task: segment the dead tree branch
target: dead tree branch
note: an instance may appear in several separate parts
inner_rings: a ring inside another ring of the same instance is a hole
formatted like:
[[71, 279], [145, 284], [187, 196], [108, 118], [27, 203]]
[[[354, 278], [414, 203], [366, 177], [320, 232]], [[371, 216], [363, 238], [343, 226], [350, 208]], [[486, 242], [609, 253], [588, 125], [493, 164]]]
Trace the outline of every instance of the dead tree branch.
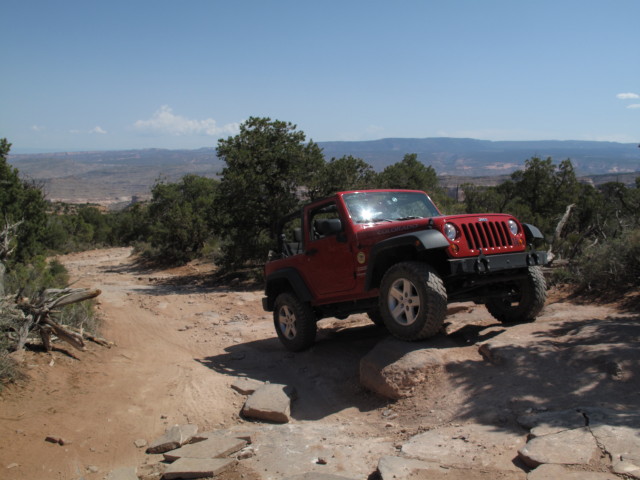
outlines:
[[18, 228], [24, 221], [20, 221], [15, 223], [9, 223], [9, 221], [5, 219], [5, 223], [4, 227], [0, 231], [0, 262], [7, 259], [13, 252], [17, 246], [15, 244], [12, 246], [13, 241], [15, 238]]
[[556, 256], [553, 252], [553, 250], [557, 245], [561, 236], [562, 231], [564, 227], [569, 219], [571, 211], [575, 206], [575, 204], [571, 204], [567, 206], [567, 207], [562, 217], [558, 223], [554, 232], [553, 238], [551, 242], [548, 250], [547, 255], [548, 264], [551, 265]]
[[37, 332], [40, 336], [47, 352], [51, 350], [51, 340], [53, 335], [79, 350], [84, 350], [85, 346], [82, 334], [73, 331], [68, 327], [61, 325], [51, 317], [59, 312], [53, 309], [80, 302], [97, 297], [101, 292], [100, 290], [78, 289], [53, 289], [45, 290], [36, 299], [21, 298], [13, 303], [8, 296], [0, 300], [0, 314], [10, 320], [16, 339], [15, 349], [20, 350], [24, 347], [31, 332]]

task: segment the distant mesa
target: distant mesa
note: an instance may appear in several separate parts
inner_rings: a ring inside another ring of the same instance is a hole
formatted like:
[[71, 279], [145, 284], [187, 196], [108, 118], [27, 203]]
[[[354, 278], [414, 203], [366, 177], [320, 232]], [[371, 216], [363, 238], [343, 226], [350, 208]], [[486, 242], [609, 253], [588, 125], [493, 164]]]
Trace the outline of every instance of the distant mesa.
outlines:
[[[595, 184], [613, 181], [632, 184], [640, 173], [640, 152], [635, 143], [584, 141], [494, 141], [458, 138], [389, 138], [372, 141], [319, 142], [326, 160], [349, 155], [363, 159], [378, 171], [401, 160], [408, 153], [416, 153], [422, 163], [433, 166], [445, 187], [452, 187], [467, 182], [483, 185], [495, 185], [497, 176], [507, 176], [515, 170], [523, 168], [526, 160], [535, 156], [545, 159], [550, 156], [557, 163], [568, 158], [572, 161], [578, 175]], [[217, 178], [225, 164], [217, 158], [215, 147], [193, 150], [152, 149], [84, 152], [67, 152], [9, 155], [9, 161], [25, 177], [41, 182], [49, 199], [71, 203], [86, 202], [113, 205], [148, 199], [153, 185], [160, 179], [170, 182], [177, 181], [188, 173], [213, 178]]]

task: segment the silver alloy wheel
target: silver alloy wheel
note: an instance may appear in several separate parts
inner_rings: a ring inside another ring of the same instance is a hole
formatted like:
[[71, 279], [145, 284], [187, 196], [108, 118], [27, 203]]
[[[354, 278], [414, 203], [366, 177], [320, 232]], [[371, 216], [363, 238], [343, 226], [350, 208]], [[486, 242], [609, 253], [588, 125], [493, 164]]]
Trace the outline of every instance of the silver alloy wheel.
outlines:
[[398, 278], [391, 286], [388, 292], [387, 302], [389, 311], [392, 317], [398, 324], [407, 326], [411, 325], [417, 320], [420, 310], [420, 298], [417, 290], [414, 284], [406, 278]]
[[295, 314], [291, 308], [287, 305], [283, 305], [279, 310], [278, 319], [279, 327], [282, 334], [288, 339], [294, 339], [297, 333], [296, 324], [296, 318]]

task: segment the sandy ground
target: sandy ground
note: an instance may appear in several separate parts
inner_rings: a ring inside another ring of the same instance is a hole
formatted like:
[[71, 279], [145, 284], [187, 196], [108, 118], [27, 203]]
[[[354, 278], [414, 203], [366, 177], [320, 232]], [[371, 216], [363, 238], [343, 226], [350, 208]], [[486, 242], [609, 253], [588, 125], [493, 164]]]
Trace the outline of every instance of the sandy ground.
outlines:
[[[616, 378], [589, 355], [567, 357], [559, 347], [592, 328], [593, 344], [605, 343], [602, 329], [614, 319], [628, 321], [627, 329], [615, 331], [622, 366], [630, 365], [636, 356], [638, 316], [609, 305], [582, 305], [570, 302], [560, 295], [552, 295], [540, 319], [532, 324], [503, 328], [482, 307], [466, 304], [451, 307], [446, 334], [433, 339], [428, 345], [446, 351], [447, 373], [419, 388], [411, 398], [393, 402], [368, 392], [359, 385], [359, 360], [388, 335], [361, 316], [321, 321], [317, 344], [311, 350], [295, 355], [284, 350], [276, 339], [271, 316], [261, 309], [262, 291], [231, 282], [232, 286], [215, 286], [210, 282], [211, 266], [198, 263], [174, 270], [152, 271], [137, 266], [128, 248], [80, 252], [62, 258], [77, 286], [102, 289], [97, 308], [103, 320], [102, 335], [116, 345], [110, 349], [90, 343], [83, 353], [59, 343], [50, 355], [33, 348], [24, 354], [27, 379], [4, 389], [0, 396], [0, 478], [9, 480], [30, 479], [101, 479], [114, 467], [147, 465], [158, 461], [133, 444], [138, 439], [154, 440], [173, 424], [196, 423], [202, 431], [250, 426], [263, 429], [261, 435], [268, 436], [270, 427], [248, 422], [238, 415], [245, 398], [229, 387], [238, 376], [292, 385], [297, 389], [288, 438], [317, 436], [319, 455], [334, 444], [334, 465], [360, 479], [374, 474], [379, 456], [397, 453], [398, 445], [416, 434], [436, 428], [475, 423], [514, 429], [516, 415], [539, 408], [558, 409], [586, 403], [622, 409], [640, 409], [640, 380], [632, 368]], [[488, 364], [478, 352], [478, 342], [509, 333], [505, 339], [517, 345], [518, 376], [508, 376], [505, 370]], [[253, 478], [251, 472], [260, 467], [257, 458], [218, 478]], [[49, 434], [64, 439], [64, 446], [44, 441]]]

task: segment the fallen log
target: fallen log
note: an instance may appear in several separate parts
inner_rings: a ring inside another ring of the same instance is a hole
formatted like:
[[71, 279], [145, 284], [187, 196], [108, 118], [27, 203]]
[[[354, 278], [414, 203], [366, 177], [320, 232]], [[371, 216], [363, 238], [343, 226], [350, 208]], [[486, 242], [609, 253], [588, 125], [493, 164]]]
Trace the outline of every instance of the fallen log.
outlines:
[[[52, 289], [44, 290], [36, 299], [20, 298], [13, 305], [3, 309], [10, 313], [14, 325], [13, 329], [17, 336], [15, 350], [21, 350], [24, 346], [30, 333], [35, 330], [39, 334], [46, 352], [52, 350], [52, 335], [79, 350], [85, 350], [84, 335], [58, 323], [51, 317], [59, 312], [53, 308], [62, 307], [97, 297], [102, 292], [97, 289], [67, 289]], [[92, 340], [101, 345], [110, 346], [106, 340], [91, 336]], [[8, 301], [5, 296], [4, 302]]]

